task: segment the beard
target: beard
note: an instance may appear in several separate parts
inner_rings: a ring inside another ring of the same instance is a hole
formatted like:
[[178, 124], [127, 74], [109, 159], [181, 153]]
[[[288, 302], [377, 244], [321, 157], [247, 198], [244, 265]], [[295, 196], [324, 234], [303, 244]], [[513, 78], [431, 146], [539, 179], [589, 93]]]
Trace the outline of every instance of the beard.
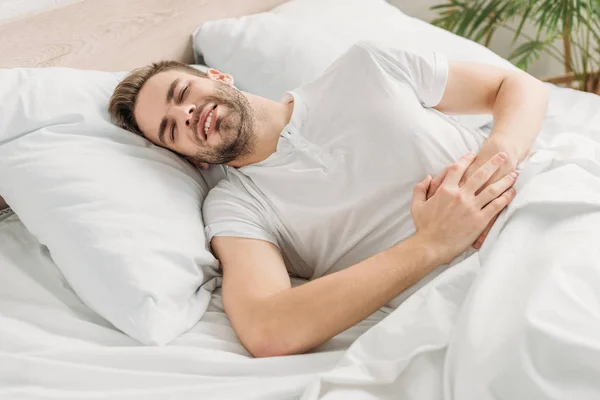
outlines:
[[195, 155], [191, 157], [193, 162], [215, 164], [225, 164], [245, 157], [253, 153], [255, 145], [254, 125], [254, 112], [247, 98], [239, 91], [231, 86], [221, 82], [216, 82], [216, 95], [206, 99], [207, 104], [212, 102], [227, 110], [226, 116], [217, 116], [214, 134], [218, 134], [222, 140], [216, 145], [211, 146], [204, 142], [198, 137], [198, 132], [195, 132], [195, 141], [198, 148]]

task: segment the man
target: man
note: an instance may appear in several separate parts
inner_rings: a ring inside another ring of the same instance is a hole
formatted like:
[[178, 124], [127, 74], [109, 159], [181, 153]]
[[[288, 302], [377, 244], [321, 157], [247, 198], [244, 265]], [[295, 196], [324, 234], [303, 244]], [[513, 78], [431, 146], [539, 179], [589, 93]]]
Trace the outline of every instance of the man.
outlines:
[[[209, 194], [203, 207], [207, 236], [223, 270], [223, 304], [243, 344], [254, 356], [273, 356], [306, 352], [355, 324], [395, 298], [405, 298], [427, 274], [431, 277], [472, 245], [478, 249], [495, 217], [514, 196], [515, 167], [528, 153], [538, 133], [547, 103], [547, 92], [541, 83], [527, 74], [476, 64], [448, 61], [440, 54], [419, 55], [366, 43], [355, 45], [314, 82], [287, 94], [280, 103], [235, 89], [230, 75], [211, 69], [206, 75], [179, 63], [163, 62], [136, 70], [116, 88], [109, 107], [115, 123], [183, 156], [195, 163], [227, 164], [228, 175]], [[449, 113], [493, 113], [494, 130], [487, 139], [481, 131], [462, 127]], [[289, 275], [312, 279], [306, 284], [291, 289]]]

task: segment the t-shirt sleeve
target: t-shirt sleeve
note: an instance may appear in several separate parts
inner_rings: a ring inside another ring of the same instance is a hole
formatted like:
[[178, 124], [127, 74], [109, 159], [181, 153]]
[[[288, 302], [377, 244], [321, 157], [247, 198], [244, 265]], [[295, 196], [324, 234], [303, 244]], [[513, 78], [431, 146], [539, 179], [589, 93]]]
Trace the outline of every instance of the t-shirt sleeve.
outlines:
[[267, 228], [265, 210], [261, 210], [260, 204], [246, 192], [233, 190], [230, 186], [220, 183], [210, 191], [203, 205], [203, 216], [207, 241], [210, 243], [215, 236], [227, 236], [264, 240], [279, 246], [275, 237]]
[[396, 78], [407, 83], [414, 91], [423, 106], [428, 107], [433, 107], [439, 104], [445, 91], [448, 77], [448, 59], [442, 54], [434, 52], [414, 53], [398, 48], [365, 42], [356, 45], [370, 52], [377, 60], [384, 69]]

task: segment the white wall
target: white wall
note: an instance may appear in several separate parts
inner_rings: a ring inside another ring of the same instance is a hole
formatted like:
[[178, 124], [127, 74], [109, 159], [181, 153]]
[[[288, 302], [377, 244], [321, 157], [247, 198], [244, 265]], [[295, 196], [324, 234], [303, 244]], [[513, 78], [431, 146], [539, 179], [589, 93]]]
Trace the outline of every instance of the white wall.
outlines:
[[[429, 9], [431, 6], [447, 2], [443, 0], [386, 0], [407, 14], [412, 16], [429, 22], [437, 15]], [[561, 63], [543, 54], [540, 59], [530, 65], [528, 72], [537, 77], [542, 78], [564, 74], [564, 69]], [[501, 56], [507, 58], [513, 49], [510, 44], [512, 40], [512, 33], [507, 31], [502, 31], [499, 29], [495, 34], [490, 45], [492, 50]], [[531, 27], [524, 29], [524, 33], [534, 34], [535, 30]], [[558, 48], [562, 48], [560, 43], [557, 43]]]
[[52, 8], [75, 2], [81, 0], [0, 0], [0, 21], [6, 21], [11, 20]]

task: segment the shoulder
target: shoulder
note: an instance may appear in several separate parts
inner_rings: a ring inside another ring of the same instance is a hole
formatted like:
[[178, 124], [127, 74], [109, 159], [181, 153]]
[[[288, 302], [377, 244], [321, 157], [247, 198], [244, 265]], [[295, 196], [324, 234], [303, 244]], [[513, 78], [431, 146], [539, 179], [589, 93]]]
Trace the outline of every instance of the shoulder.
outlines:
[[316, 90], [320, 97], [323, 92], [323, 85], [327, 85], [333, 82], [341, 81], [344, 82], [350, 77], [354, 77], [358, 74], [364, 73], [369, 70], [369, 66], [374, 64], [377, 59], [374, 52], [376, 45], [370, 42], [365, 41], [353, 44], [342, 53], [325, 69], [323, 73], [312, 81], [294, 90], [295, 93], [300, 93], [305, 95], [312, 90]]
[[250, 210], [257, 212], [263, 212], [260, 200], [256, 196], [255, 190], [252, 189], [249, 179], [239, 172], [230, 170], [225, 178], [219, 181], [209, 192], [204, 202], [202, 209], [203, 213], [208, 217], [220, 214], [224, 212], [229, 213], [233, 211]]
[[334, 76], [343, 72], [346, 71], [351, 74], [355, 74], [360, 72], [361, 68], [366, 68], [367, 71], [372, 66], [380, 63], [383, 57], [385, 57], [387, 46], [381, 43], [372, 41], [360, 41], [355, 43], [351, 46], [334, 61], [326, 70], [322, 76]]
[[359, 57], [363, 57], [375, 54], [377, 50], [378, 46], [376, 43], [369, 41], [359, 41], [350, 46], [345, 52], [341, 54], [338, 58], [331, 66], [332, 67], [339, 65], [341, 61], [345, 61], [345, 60]]
[[264, 240], [278, 245], [276, 237], [269, 229], [270, 213], [262, 200], [252, 188], [251, 180], [238, 173], [228, 173], [227, 177], [220, 181], [209, 193], [203, 205], [202, 213], [206, 236], [209, 243], [215, 236], [229, 236]]
[[366, 41], [356, 42], [349, 51], [352, 51], [358, 55], [369, 56], [381, 62], [387, 62], [392, 61], [397, 64], [399, 62], [409, 63], [413, 62], [417, 59], [428, 59], [437, 56], [442, 56], [439, 53], [414, 47], [410, 48], [398, 47], [385, 42]]
[[222, 201], [231, 201], [237, 198], [243, 198], [247, 193], [242, 182], [241, 182], [239, 177], [235, 174], [230, 172], [227, 176], [219, 181], [209, 192], [204, 202], [203, 208], [206, 210], [212, 207]]
[[350, 47], [346, 53], [346, 56], [351, 57], [378, 57], [387, 52], [389, 52], [390, 46], [384, 43], [372, 41], [360, 41], [355, 43]]

